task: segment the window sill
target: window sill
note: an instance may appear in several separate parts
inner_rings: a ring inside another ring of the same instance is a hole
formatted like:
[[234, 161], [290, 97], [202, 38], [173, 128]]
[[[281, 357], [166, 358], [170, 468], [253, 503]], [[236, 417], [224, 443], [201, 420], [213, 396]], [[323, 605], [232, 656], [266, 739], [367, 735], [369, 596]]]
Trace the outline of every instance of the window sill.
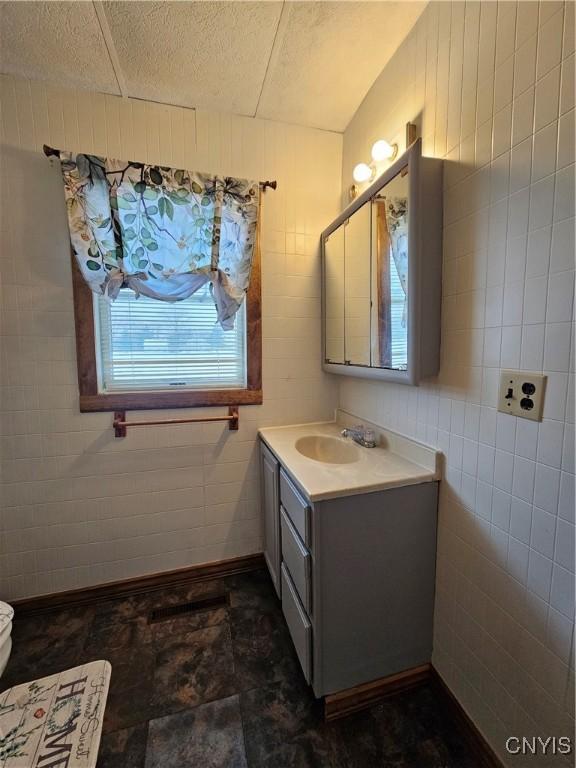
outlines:
[[262, 404], [263, 398], [262, 389], [231, 389], [227, 390], [180, 391], [176, 392], [144, 392], [84, 395], [80, 395], [80, 412], [101, 412], [121, 410], [141, 410], [172, 409], [211, 406], [242, 405], [255, 405]]

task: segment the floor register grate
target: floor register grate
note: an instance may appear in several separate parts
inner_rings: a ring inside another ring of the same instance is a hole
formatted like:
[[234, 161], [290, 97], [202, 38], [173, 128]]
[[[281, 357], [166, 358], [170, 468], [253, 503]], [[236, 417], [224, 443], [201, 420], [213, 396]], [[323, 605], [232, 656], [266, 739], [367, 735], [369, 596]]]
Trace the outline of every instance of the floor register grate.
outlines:
[[207, 595], [188, 602], [166, 606], [154, 609], [148, 614], [148, 624], [155, 623], [195, 613], [207, 611], [221, 607], [229, 607], [229, 593], [220, 593], [218, 594]]

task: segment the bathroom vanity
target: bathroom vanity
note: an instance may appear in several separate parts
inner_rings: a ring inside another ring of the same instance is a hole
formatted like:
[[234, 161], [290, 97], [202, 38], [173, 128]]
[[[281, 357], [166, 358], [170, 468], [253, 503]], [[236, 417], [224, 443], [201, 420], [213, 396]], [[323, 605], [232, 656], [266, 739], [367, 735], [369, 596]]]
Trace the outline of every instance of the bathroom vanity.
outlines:
[[265, 558], [305, 677], [318, 698], [427, 664], [431, 659], [436, 548], [437, 500], [440, 455], [433, 449], [375, 426], [380, 446], [368, 449], [340, 436], [342, 428], [353, 423], [342, 411], [338, 422], [260, 429], [263, 510], [265, 521]]

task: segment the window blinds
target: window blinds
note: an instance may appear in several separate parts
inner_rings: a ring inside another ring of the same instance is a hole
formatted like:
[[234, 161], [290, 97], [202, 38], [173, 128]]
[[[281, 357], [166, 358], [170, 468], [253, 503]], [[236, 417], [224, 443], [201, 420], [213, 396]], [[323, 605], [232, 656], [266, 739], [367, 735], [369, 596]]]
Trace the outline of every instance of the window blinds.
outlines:
[[162, 302], [142, 296], [137, 298], [133, 291], [123, 289], [114, 303], [100, 296], [94, 297], [97, 344], [99, 351], [99, 389], [103, 392], [151, 390], [244, 388], [246, 384], [245, 321], [245, 302], [237, 313], [234, 329], [225, 331], [217, 323], [217, 313], [207, 285], [187, 299], [173, 303]]
[[406, 369], [407, 365], [407, 328], [402, 324], [405, 304], [405, 295], [398, 274], [395, 262], [390, 251], [390, 290], [391, 306], [390, 310], [391, 316], [391, 368], [396, 369]]

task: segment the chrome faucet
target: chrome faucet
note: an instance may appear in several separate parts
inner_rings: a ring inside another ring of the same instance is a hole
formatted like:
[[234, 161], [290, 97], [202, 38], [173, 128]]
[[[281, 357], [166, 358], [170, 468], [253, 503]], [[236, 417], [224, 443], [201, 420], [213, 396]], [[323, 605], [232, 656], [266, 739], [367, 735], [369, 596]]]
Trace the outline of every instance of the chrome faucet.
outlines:
[[376, 447], [376, 436], [373, 429], [364, 427], [365, 426], [361, 424], [353, 427], [343, 429], [341, 433], [342, 437], [346, 438], [350, 437], [358, 444], [367, 448], [372, 448]]

